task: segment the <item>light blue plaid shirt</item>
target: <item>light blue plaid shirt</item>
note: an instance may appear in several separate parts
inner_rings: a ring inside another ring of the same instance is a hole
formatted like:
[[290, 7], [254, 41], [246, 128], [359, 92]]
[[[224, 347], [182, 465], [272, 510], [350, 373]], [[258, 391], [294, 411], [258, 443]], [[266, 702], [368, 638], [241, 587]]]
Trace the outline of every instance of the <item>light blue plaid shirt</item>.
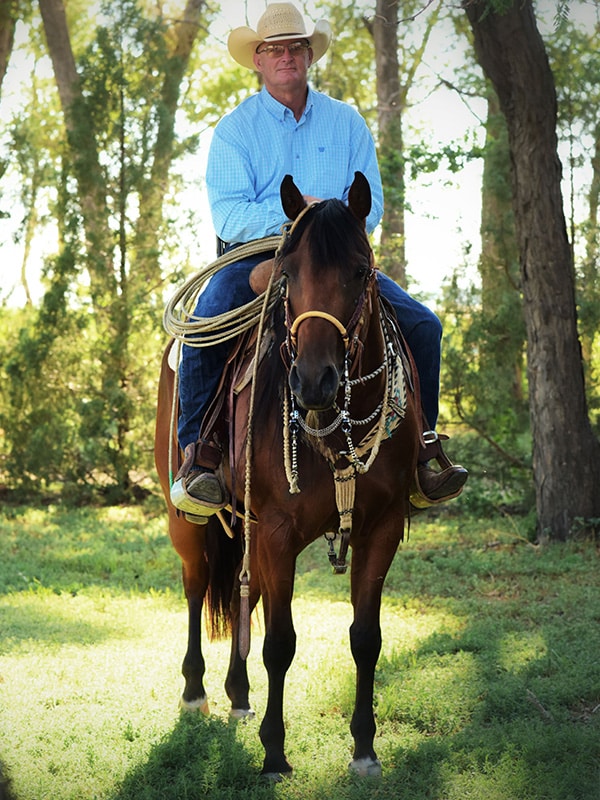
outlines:
[[324, 199], [334, 197], [346, 201], [355, 171], [362, 171], [371, 185], [372, 207], [367, 220], [367, 229], [370, 233], [380, 221], [383, 211], [383, 194], [373, 138], [364, 120], [353, 107], [309, 88], [305, 111], [297, 123], [291, 111], [272, 97], [264, 87], [260, 92], [249, 97], [221, 119], [214, 131], [209, 153], [206, 181], [213, 222], [217, 235], [228, 243], [242, 243], [280, 233], [280, 228], [286, 218], [281, 205], [279, 190], [282, 178], [290, 173], [302, 194]]

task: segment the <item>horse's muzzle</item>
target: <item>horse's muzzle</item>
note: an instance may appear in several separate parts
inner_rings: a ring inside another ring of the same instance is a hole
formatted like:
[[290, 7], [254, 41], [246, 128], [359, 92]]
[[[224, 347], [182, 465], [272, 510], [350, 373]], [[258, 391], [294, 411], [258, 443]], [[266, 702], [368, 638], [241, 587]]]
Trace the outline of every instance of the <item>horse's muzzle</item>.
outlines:
[[323, 411], [331, 408], [337, 396], [340, 384], [340, 375], [336, 367], [332, 365], [323, 366], [317, 374], [302, 368], [300, 364], [295, 364], [290, 368], [289, 379], [290, 388], [299, 406], [307, 410]]

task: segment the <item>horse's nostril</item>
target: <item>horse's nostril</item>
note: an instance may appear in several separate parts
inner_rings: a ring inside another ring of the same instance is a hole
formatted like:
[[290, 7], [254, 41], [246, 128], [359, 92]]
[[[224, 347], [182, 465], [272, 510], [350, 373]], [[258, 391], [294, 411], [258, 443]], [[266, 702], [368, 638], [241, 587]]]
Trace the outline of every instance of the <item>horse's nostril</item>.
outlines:
[[308, 370], [303, 370], [301, 365], [294, 365], [291, 369], [289, 375], [289, 386], [297, 401], [301, 407], [311, 410], [324, 410], [330, 408], [334, 403], [339, 387], [339, 372], [333, 365], [327, 365], [318, 373], [311, 374]]
[[330, 399], [329, 405], [332, 405], [336, 397], [339, 386], [339, 374], [335, 367], [331, 366], [326, 367], [321, 378], [320, 386], [321, 392], [324, 397], [329, 397]]

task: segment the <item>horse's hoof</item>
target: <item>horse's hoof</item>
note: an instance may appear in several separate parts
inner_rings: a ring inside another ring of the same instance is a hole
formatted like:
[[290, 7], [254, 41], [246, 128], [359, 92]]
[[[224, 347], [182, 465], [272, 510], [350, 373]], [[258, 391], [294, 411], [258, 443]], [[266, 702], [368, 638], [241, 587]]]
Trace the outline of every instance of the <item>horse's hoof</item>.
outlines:
[[182, 695], [179, 702], [180, 711], [192, 713], [200, 713], [204, 715], [209, 715], [210, 711], [208, 702], [206, 696], [190, 701], [185, 700]]
[[291, 771], [287, 772], [273, 772], [261, 773], [260, 777], [262, 782], [272, 785], [272, 784], [281, 783], [285, 779], [291, 777], [292, 773]]
[[348, 769], [354, 773], [361, 777], [380, 777], [382, 774], [382, 770], [381, 761], [367, 757], [350, 762]]
[[255, 718], [255, 713], [253, 709], [246, 709], [232, 708], [229, 713], [230, 719], [243, 721], [250, 720]]

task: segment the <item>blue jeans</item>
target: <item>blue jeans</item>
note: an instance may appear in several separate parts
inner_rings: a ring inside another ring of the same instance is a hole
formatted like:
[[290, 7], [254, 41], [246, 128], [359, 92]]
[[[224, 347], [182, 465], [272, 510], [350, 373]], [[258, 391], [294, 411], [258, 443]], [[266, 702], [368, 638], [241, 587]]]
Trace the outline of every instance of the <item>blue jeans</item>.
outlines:
[[[438, 413], [439, 379], [442, 329], [440, 321], [433, 312], [413, 298], [384, 273], [378, 273], [378, 281], [382, 295], [390, 302], [396, 313], [401, 329], [414, 358], [420, 381], [423, 408], [430, 428], [435, 429]], [[182, 448], [198, 440], [201, 423], [217, 388], [222, 371], [232, 345], [231, 340], [208, 347], [196, 348], [183, 345], [179, 379], [180, 404], [181, 410], [178, 428], [179, 443]], [[256, 297], [249, 284], [249, 276], [254, 266], [269, 256], [263, 253], [234, 263], [223, 268], [212, 277], [198, 298], [195, 315], [202, 317], [216, 316], [248, 303]]]

